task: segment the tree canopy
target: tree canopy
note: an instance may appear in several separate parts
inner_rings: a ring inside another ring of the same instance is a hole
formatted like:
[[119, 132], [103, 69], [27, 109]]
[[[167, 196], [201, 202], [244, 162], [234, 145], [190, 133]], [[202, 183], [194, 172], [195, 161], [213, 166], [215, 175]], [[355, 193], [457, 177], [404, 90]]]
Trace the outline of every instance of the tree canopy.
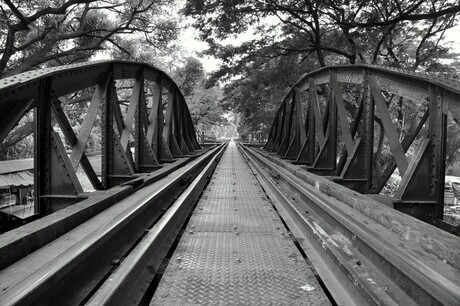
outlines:
[[[218, 77], [234, 73], [240, 73], [242, 67], [268, 61], [272, 58], [294, 54], [298, 54], [301, 60], [314, 56], [317, 68], [330, 64], [362, 62], [372, 64], [381, 64], [416, 69], [422, 66], [426, 68], [448, 53], [448, 47], [442, 44], [442, 38], [446, 30], [454, 26], [458, 20], [460, 4], [457, 0], [331, 0], [327, 1], [303, 0], [280, 1], [276, 0], [226, 0], [222, 1], [210, 0], [188, 0], [185, 10], [186, 14], [196, 19], [194, 25], [199, 29], [201, 37], [210, 44], [209, 53], [215, 54], [223, 60], [225, 64], [217, 74]], [[227, 39], [248, 31], [253, 31], [254, 39], [236, 45], [222, 43]]]
[[132, 1], [114, 0], [4, 0], [0, 5], [0, 77], [10, 75], [46, 65], [58, 65], [87, 60], [97, 52], [102, 50], [122, 53], [129, 57], [133, 51], [129, 40], [141, 41], [144, 45], [155, 48], [165, 48], [169, 42], [177, 36], [177, 23], [175, 19], [170, 18], [169, 9], [175, 0], [136, 0]]
[[213, 125], [218, 125], [224, 122], [223, 114], [224, 112], [220, 104], [223, 96], [222, 89], [218, 86], [206, 87], [207, 76], [202, 63], [194, 57], [187, 57], [184, 64], [173, 71], [172, 75], [185, 97], [190, 111], [193, 122], [196, 128], [201, 131], [209, 131]]
[[[206, 52], [222, 59], [223, 65], [213, 74], [212, 81], [222, 80], [226, 83], [224, 100], [228, 108], [237, 111], [241, 115], [240, 130], [267, 132], [279, 100], [302, 74], [329, 65], [363, 63], [434, 72], [443, 72], [453, 76], [458, 75], [452, 66], [443, 64], [442, 59], [455, 57], [443, 39], [446, 31], [458, 23], [460, 3], [454, 0], [328, 0], [324, 1], [310, 0], [245, 0], [188, 0], [184, 12], [195, 19], [194, 25], [199, 31], [201, 38], [209, 43], [209, 48]], [[236, 43], [234, 38], [244, 33], [251, 39]]]

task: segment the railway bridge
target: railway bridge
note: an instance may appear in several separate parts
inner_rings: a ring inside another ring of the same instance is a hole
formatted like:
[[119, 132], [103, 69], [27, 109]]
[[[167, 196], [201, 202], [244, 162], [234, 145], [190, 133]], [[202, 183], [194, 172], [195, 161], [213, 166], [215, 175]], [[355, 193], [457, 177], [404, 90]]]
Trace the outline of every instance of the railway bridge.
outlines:
[[[0, 305], [377, 305], [460, 305], [460, 247], [459, 228], [445, 221], [445, 183], [447, 148], [458, 136], [449, 134], [449, 123], [460, 121], [460, 87], [458, 81], [438, 77], [363, 65], [327, 67], [304, 75], [290, 90], [280, 104], [267, 141], [263, 146], [250, 146], [236, 141], [208, 144], [199, 143], [184, 97], [172, 79], [161, 70], [143, 63], [119, 61], [100, 61], [30, 71], [0, 80], [0, 142], [29, 125], [34, 145], [33, 215], [21, 219], [2, 212], [2, 233], [0, 237]], [[71, 105], [78, 104], [84, 119], [76, 120]]]

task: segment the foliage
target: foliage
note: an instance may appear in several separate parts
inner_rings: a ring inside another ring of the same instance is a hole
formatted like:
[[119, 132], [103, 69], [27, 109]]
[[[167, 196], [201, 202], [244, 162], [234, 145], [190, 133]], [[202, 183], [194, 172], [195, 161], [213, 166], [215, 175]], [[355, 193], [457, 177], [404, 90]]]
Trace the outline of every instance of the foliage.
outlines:
[[[221, 1], [209, 0], [188, 0], [184, 13], [196, 19], [195, 25], [200, 31], [201, 37], [210, 43], [209, 53], [215, 54], [224, 60], [225, 68], [239, 68], [261, 57], [266, 59], [293, 54], [300, 54], [303, 59], [313, 54], [316, 58], [317, 65], [322, 66], [336, 62], [386, 64], [401, 67], [410, 67], [415, 69], [447, 53], [448, 49], [440, 44], [443, 33], [456, 24], [460, 5], [456, 0], [392, 0], [388, 1], [372, 0], [368, 1], [354, 0], [316, 1], [308, 0], [302, 1], [254, 0], [250, 1], [234, 0]], [[248, 31], [254, 32], [254, 39], [239, 45], [223, 44], [219, 42]]]
[[5, 0], [0, 6], [0, 76], [7, 76], [39, 67], [50, 65], [57, 65], [87, 60], [97, 52], [103, 50], [116, 50], [126, 56], [132, 57], [132, 50], [127, 42], [134, 39], [142, 40], [144, 44], [157, 48], [165, 48], [170, 41], [177, 36], [177, 26], [168, 15], [169, 7], [175, 0], [137, 0], [133, 1], [113, 0], [68, 0], [64, 1], [48, 0]]
[[[251, 131], [267, 132], [276, 109], [287, 90], [301, 74], [328, 65], [364, 63], [447, 74], [456, 77], [456, 70], [442, 63], [441, 59], [454, 57], [449, 53], [449, 46], [443, 42], [444, 32], [457, 24], [460, 8], [460, 2], [453, 0], [396, 0], [382, 1], [378, 0], [290, 1], [270, 0], [266, 1], [252, 0], [248, 1], [236, 0], [219, 1], [213, 0], [188, 0], [184, 12], [195, 19], [194, 25], [200, 32], [201, 38], [207, 41], [210, 47], [206, 52], [223, 60], [223, 66], [213, 74], [211, 81], [226, 81], [224, 102], [227, 107], [239, 113], [241, 135]], [[243, 42], [235, 42], [234, 38], [244, 33], [249, 39]]]
[[184, 65], [173, 71], [172, 76], [175, 80], [184, 95], [186, 101], [191, 114], [192, 119], [195, 126], [202, 131], [210, 130], [213, 125], [218, 125], [223, 122], [223, 110], [219, 103], [222, 99], [222, 89], [218, 86], [207, 87], [206, 85], [207, 77], [201, 62], [192, 57], [187, 57], [185, 61]]
[[[174, 9], [175, 0], [139, 0], [133, 1], [111, 0], [67, 0], [63, 1], [49, 0], [6, 0], [0, 3], [0, 77], [4, 77], [32, 69], [65, 64], [88, 60], [102, 51], [114, 58], [119, 59], [144, 60], [160, 66], [158, 60], [152, 61], [159, 54], [166, 54], [177, 36], [178, 32], [177, 18], [172, 18], [171, 13]], [[10, 157], [26, 157], [20, 155], [33, 149], [22, 148], [28, 145], [33, 147], [33, 142], [24, 139], [34, 131], [33, 120], [20, 122], [0, 145], [0, 154], [4, 156], [8, 153]], [[91, 92], [80, 92], [75, 95], [60, 98], [66, 113], [73, 127], [78, 130], [91, 98]], [[96, 132], [91, 135], [88, 145], [90, 150], [97, 150], [101, 145]], [[12, 146], [22, 147], [17, 150]], [[11, 153], [18, 152], [18, 156]], [[93, 129], [97, 130], [97, 124]]]
[[238, 132], [244, 138], [247, 133], [258, 131], [265, 135], [267, 134], [272, 120], [281, 100], [290, 88], [300, 76], [307, 68], [307, 61], [299, 65], [297, 56], [293, 55], [274, 59], [259, 66], [251, 66], [244, 70], [240, 79], [225, 86], [225, 97], [223, 106], [228, 110], [240, 114], [240, 119]]

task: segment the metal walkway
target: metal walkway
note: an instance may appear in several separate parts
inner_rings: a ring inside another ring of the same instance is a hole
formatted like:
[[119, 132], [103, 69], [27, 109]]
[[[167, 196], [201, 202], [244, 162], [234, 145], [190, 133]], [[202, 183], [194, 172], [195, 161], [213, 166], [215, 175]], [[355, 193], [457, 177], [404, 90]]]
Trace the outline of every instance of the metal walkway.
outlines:
[[330, 305], [329, 300], [300, 252], [295, 245], [272, 205], [271, 200], [267, 198], [256, 177], [244, 160], [235, 143], [231, 142], [227, 148], [209, 184], [195, 210], [163, 276], [150, 305], [201, 305], [205, 304], [246, 305]]

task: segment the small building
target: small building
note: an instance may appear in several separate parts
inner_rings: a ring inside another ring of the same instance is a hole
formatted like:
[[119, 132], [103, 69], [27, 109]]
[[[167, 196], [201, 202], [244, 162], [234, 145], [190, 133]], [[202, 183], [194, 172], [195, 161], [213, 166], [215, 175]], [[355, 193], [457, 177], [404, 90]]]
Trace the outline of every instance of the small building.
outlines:
[[14, 204], [27, 204], [27, 200], [30, 199], [33, 193], [34, 181], [34, 160], [30, 158], [31, 159], [20, 159], [16, 160], [0, 161], [0, 206], [6, 206], [14, 197]]

